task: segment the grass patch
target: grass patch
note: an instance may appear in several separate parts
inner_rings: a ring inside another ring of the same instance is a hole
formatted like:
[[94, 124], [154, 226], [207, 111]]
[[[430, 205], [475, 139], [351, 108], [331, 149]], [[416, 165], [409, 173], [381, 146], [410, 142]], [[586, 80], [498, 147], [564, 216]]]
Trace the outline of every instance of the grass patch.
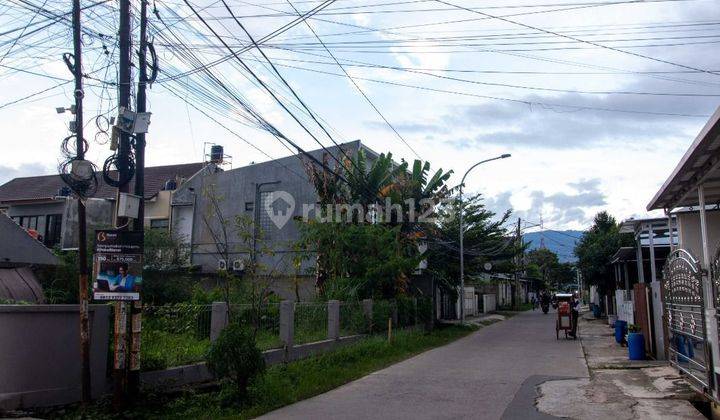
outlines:
[[210, 339], [198, 339], [193, 333], [174, 333], [152, 329], [146, 329], [142, 330], [141, 365], [143, 371], [149, 371], [165, 369], [169, 367], [180, 366], [199, 362], [204, 360], [210, 345]]
[[[177, 395], [144, 393], [132, 408], [124, 411], [122, 415], [113, 414], [108, 401], [97, 402], [84, 413], [89, 418], [169, 418], [235, 418], [242, 419], [255, 417], [281, 407], [320, 394], [429, 349], [449, 343], [474, 331], [476, 327], [454, 325], [436, 329], [429, 333], [418, 330], [397, 331], [391, 343], [381, 336], [373, 336], [326, 354], [286, 364], [275, 365], [268, 368], [264, 376], [250, 387], [251, 403], [241, 407], [226, 405], [223, 389], [206, 392], [189, 390]], [[69, 418], [77, 418], [82, 412], [71, 410], [62, 414]]]

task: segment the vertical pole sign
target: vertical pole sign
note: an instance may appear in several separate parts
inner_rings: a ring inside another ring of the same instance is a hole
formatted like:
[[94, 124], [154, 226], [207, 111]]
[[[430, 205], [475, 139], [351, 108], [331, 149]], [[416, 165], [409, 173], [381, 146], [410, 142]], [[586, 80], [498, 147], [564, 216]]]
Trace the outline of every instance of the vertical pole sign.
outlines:
[[143, 231], [107, 230], [98, 230], [95, 235], [94, 280], [93, 288], [95, 300], [114, 301], [136, 301], [140, 299], [140, 292], [142, 285], [143, 255]]
[[[125, 301], [139, 302], [143, 276], [143, 231], [115, 230], [96, 230], [94, 244], [93, 285], [94, 299], [101, 301], [116, 301], [115, 310], [115, 341], [114, 368], [117, 373], [126, 371], [129, 364], [139, 356], [132, 348], [128, 349], [127, 323], [128, 317], [128, 306]], [[127, 374], [116, 376], [115, 387], [115, 405], [120, 406], [124, 405], [127, 383]]]

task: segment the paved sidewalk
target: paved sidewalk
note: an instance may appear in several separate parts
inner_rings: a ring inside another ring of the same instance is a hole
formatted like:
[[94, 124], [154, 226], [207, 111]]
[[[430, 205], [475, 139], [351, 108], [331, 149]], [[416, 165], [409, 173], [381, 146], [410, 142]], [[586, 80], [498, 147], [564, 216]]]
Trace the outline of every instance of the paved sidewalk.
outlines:
[[571, 379], [548, 381], [539, 386], [540, 397], [537, 401], [537, 407], [540, 412], [552, 416], [579, 419], [611, 418], [615, 420], [634, 419], [705, 419], [687, 400], [695, 398], [695, 393], [673, 368], [669, 367], [665, 361], [628, 361], [627, 347], [622, 347], [615, 342], [613, 331], [608, 325], [606, 320], [592, 320], [582, 319], [580, 323], [580, 339], [590, 371], [590, 378]]
[[[485, 327], [469, 336], [445, 346], [429, 351], [313, 398], [291, 405], [268, 414], [263, 418], [274, 419], [303, 418], [318, 419], [499, 419], [506, 413], [537, 412], [534, 408], [536, 381], [562, 377], [587, 377], [588, 373], [579, 340], [555, 340], [555, 313], [545, 315], [538, 311], [528, 311]], [[518, 418], [515, 414], [505, 418]]]

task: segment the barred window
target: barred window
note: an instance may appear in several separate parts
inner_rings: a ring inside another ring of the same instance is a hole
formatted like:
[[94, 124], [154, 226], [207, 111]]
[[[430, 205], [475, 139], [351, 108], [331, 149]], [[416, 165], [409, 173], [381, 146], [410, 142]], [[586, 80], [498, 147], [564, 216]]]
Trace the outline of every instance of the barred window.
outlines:
[[258, 219], [257, 223], [262, 235], [267, 239], [271, 238], [275, 227], [267, 211], [268, 206], [272, 203], [273, 198], [273, 194], [272, 190], [267, 192], [260, 192], [260, 207], [258, 210]]

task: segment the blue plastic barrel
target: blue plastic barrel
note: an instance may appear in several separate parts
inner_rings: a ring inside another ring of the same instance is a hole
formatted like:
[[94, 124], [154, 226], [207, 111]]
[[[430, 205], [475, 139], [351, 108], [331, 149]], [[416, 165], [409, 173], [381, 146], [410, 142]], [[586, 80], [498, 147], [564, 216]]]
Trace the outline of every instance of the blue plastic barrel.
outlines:
[[617, 320], [615, 323], [615, 339], [618, 344], [622, 343], [627, 327], [627, 322], [623, 320]]
[[644, 360], [645, 356], [644, 337], [642, 333], [629, 333], [627, 341], [628, 341], [628, 351], [630, 360]]

